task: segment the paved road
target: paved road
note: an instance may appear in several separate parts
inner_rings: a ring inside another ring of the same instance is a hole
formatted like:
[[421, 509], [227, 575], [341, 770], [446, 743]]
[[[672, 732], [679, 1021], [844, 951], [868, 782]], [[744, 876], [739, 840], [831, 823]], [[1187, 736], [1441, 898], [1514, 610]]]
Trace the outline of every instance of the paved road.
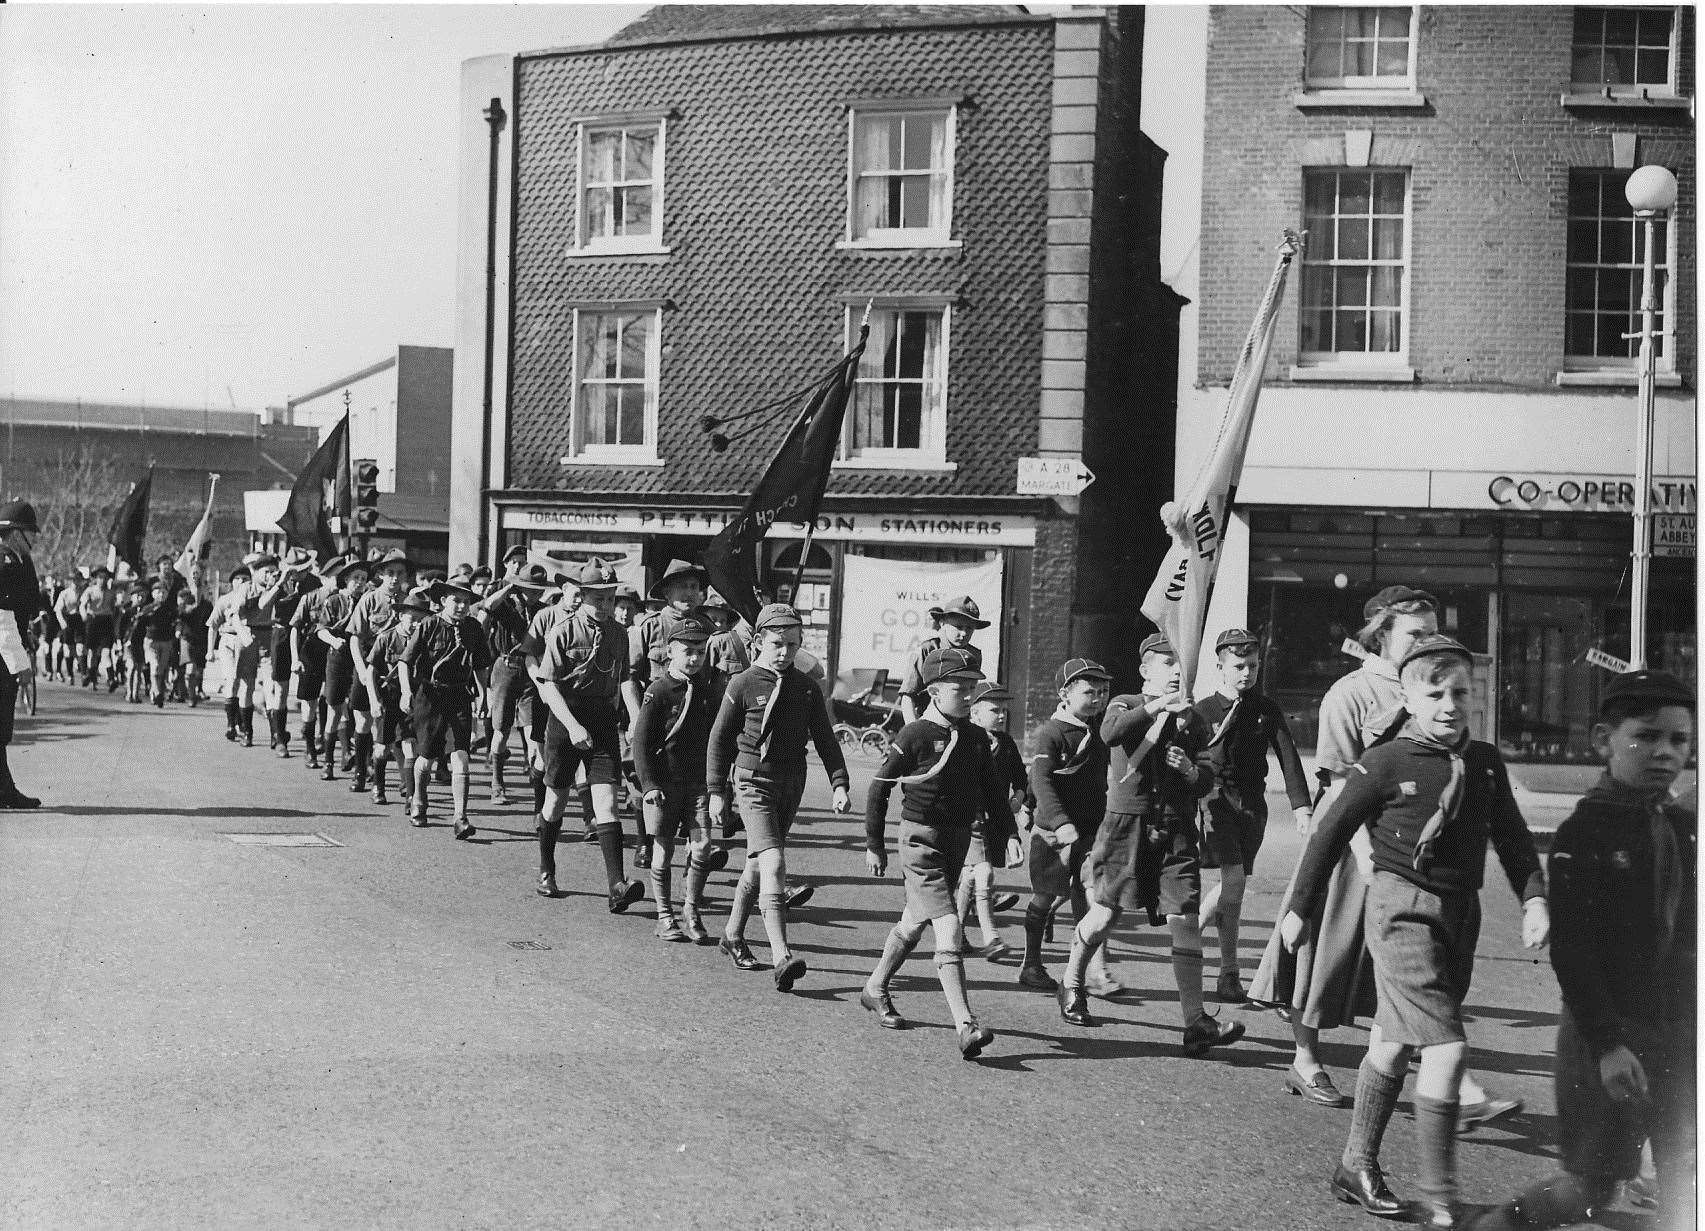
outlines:
[[[1272, 1014], [1245, 1014], [1250, 1038], [1219, 1060], [1184, 1060], [1163, 932], [1123, 929], [1119, 969], [1140, 995], [1100, 1006], [1105, 1025], [1091, 1032], [1062, 1026], [1051, 1000], [1016, 988], [1012, 968], [972, 960], [974, 1006], [1000, 1036], [981, 1064], [961, 1062], [927, 956], [909, 962], [896, 994], [917, 1029], [883, 1033], [856, 1005], [857, 990], [902, 902], [899, 882], [865, 877], [854, 822], [830, 818], [819, 779], [792, 861], [821, 888], [793, 925], [812, 970], [795, 996], [775, 994], [767, 974], [737, 974], [711, 950], [654, 942], [649, 906], [617, 919], [605, 913], [595, 847], [564, 847], [564, 901], [532, 894], [535, 849], [525, 808], [475, 808], [480, 841], [456, 844], [442, 823], [424, 832], [290, 762], [223, 742], [219, 708], [153, 710], [44, 684], [41, 717], [25, 723], [13, 761], [20, 781], [50, 802], [39, 814], [0, 813], [0, 1222], [9, 1227], [697, 1227], [1352, 1228], [1372, 1225], [1323, 1191], [1349, 1113], [1316, 1110], [1280, 1093], [1289, 1035]], [[1472, 1137], [1460, 1156], [1465, 1193], [1490, 1201], [1552, 1168], [1549, 1077], [1556, 997], [1549, 970], [1519, 948], [1517, 907], [1501, 879], [1493, 881], [1472, 1009], [1476, 1067], [1500, 1090], [1529, 1100], [1526, 1117]], [[1247, 947], [1252, 965], [1299, 843], [1277, 826], [1254, 885]], [[340, 845], [313, 849], [235, 845], [227, 831], [319, 832]], [[1387, 1145], [1395, 1184], [1411, 1188], [1413, 1135], [1406, 1101]], [[1349, 1029], [1334, 1036], [1327, 1058], [1348, 1086], [1366, 1035]], [[710, 897], [725, 904], [731, 878], [717, 876]]]

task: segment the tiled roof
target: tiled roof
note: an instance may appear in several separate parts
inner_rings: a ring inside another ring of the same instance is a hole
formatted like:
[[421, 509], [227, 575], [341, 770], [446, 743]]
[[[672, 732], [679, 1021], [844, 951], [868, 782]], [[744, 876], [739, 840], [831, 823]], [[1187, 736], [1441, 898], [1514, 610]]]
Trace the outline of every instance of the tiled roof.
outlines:
[[1031, 16], [1022, 6], [929, 4], [911, 5], [844, 5], [774, 4], [697, 5], [659, 4], [612, 36], [604, 46], [624, 46], [859, 29], [888, 30], [893, 28], [1006, 22]]
[[[516, 113], [518, 156], [508, 480], [509, 490], [739, 497], [748, 492], [776, 443], [754, 436], [714, 455], [698, 428], [699, 416], [754, 406], [814, 380], [842, 355], [845, 311], [869, 295], [939, 295], [952, 301], [947, 452], [953, 472], [836, 470], [829, 496], [883, 495], [961, 499], [1012, 494], [1014, 457], [1035, 452], [1040, 384], [1053, 30], [1050, 22], [1010, 26], [979, 25], [710, 45], [700, 42], [521, 60]], [[853, 99], [962, 98], [956, 147], [953, 233], [965, 246], [877, 253], [838, 250], [846, 226], [847, 106]], [[574, 306], [625, 300], [679, 305], [662, 313], [659, 468], [562, 465], [569, 443]], [[668, 109], [663, 257], [627, 260], [573, 256], [577, 116]]]

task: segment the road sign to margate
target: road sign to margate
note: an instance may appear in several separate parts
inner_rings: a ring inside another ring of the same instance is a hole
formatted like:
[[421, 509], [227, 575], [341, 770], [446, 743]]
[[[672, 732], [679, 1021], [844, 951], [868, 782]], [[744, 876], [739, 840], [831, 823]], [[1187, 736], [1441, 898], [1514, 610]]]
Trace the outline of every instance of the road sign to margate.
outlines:
[[1055, 458], [1019, 457], [1017, 461], [1017, 492], [1022, 495], [1075, 496], [1081, 493], [1096, 477], [1079, 457]]

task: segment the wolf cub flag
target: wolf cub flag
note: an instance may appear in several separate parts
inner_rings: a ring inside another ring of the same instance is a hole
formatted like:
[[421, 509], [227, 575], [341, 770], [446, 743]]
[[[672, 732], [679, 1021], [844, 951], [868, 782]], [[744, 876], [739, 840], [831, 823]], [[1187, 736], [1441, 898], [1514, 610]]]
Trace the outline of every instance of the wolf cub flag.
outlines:
[[293, 487], [284, 513], [276, 520], [288, 546], [317, 550], [320, 560], [328, 560], [340, 553], [328, 519], [334, 515], [347, 518], [351, 515], [353, 500], [348, 433], [348, 417], [346, 413], [331, 430], [302, 471]]
[[1184, 501], [1167, 501], [1159, 515], [1174, 541], [1140, 609], [1165, 634], [1178, 657], [1186, 689], [1195, 678], [1207, 613], [1225, 534], [1226, 522], [1241, 471], [1289, 265], [1303, 247], [1303, 236], [1287, 229], [1268, 288], [1245, 343], [1228, 392], [1228, 402], [1214, 446]]
[[151, 485], [154, 466], [150, 465], [140, 480], [136, 482], [116, 513], [109, 534], [111, 557], [108, 568], [116, 571], [117, 561], [126, 562], [134, 574], [140, 577], [144, 571], [144, 544], [150, 508]]
[[855, 348], [809, 392], [808, 400], [740, 513], [711, 540], [702, 560], [716, 590], [748, 622], [755, 620], [762, 606], [755, 564], [755, 549], [776, 521], [809, 526], [815, 521], [841, 435], [841, 426], [868, 338], [868, 325], [863, 325]]
[[210, 476], [210, 484], [207, 505], [203, 515], [174, 564], [174, 569], [190, 582], [195, 583], [197, 570], [204, 564], [212, 548], [212, 521], [219, 475], [213, 472]]

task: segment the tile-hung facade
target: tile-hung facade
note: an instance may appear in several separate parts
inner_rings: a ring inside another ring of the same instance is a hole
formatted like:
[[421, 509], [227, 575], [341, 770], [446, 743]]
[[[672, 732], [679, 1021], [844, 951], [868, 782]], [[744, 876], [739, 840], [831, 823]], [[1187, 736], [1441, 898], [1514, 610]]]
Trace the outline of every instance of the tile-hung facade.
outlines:
[[[1158, 282], [1158, 215], [1163, 154], [1139, 132], [1141, 11], [1040, 18], [1013, 7], [662, 6], [600, 46], [517, 56], [509, 66], [476, 60], [464, 69], [465, 182], [462, 348], [480, 339], [481, 268], [489, 129], [478, 113], [496, 96], [508, 112], [508, 314], [500, 326], [487, 477], [457, 472], [452, 552], [477, 535], [481, 486], [487, 548], [521, 542], [612, 558], [636, 582], [654, 579], [673, 557], [694, 560], [750, 491], [785, 424], [711, 452], [699, 420], [764, 404], [817, 379], [849, 348], [868, 306], [872, 333], [796, 602], [808, 615], [807, 644], [839, 675], [898, 666], [921, 636], [927, 597], [970, 593], [999, 619], [978, 639], [1034, 723], [1052, 710], [1051, 671], [1074, 651], [1117, 658], [1133, 640], [1136, 604], [1163, 550], [1152, 511], [1171, 472], [1178, 299]], [[1018, 457], [1082, 457], [1100, 478], [1081, 499], [1018, 495]], [[458, 455], [482, 447], [466, 423], [482, 392], [458, 357]], [[773, 530], [765, 562], [790, 582], [802, 548], [797, 527]]]
[[[1239, 495], [1245, 507], [1222, 574], [1218, 620], [1274, 627], [1269, 683], [1310, 738], [1320, 694], [1353, 663], [1336, 649], [1372, 590], [1401, 581], [1438, 595], [1446, 628], [1488, 659], [1486, 712], [1511, 757], [1582, 761], [1603, 672], [1583, 660], [1590, 646], [1628, 654], [1636, 393], [1642, 234], [1622, 190], [1635, 167], [1660, 163], [1678, 175], [1681, 199], [1653, 248], [1662, 290], [1654, 507], [1691, 524], [1695, 501], [1695, 292], [1694, 13], [1690, 7], [1214, 7], [1208, 34], [1197, 385], [1181, 408], [1180, 425], [1211, 424], [1283, 225], [1308, 229], [1308, 251], [1289, 288]], [[1654, 561], [1651, 663], [1697, 678], [1691, 550]], [[1206, 440], [1180, 438], [1180, 470], [1192, 468]]]

